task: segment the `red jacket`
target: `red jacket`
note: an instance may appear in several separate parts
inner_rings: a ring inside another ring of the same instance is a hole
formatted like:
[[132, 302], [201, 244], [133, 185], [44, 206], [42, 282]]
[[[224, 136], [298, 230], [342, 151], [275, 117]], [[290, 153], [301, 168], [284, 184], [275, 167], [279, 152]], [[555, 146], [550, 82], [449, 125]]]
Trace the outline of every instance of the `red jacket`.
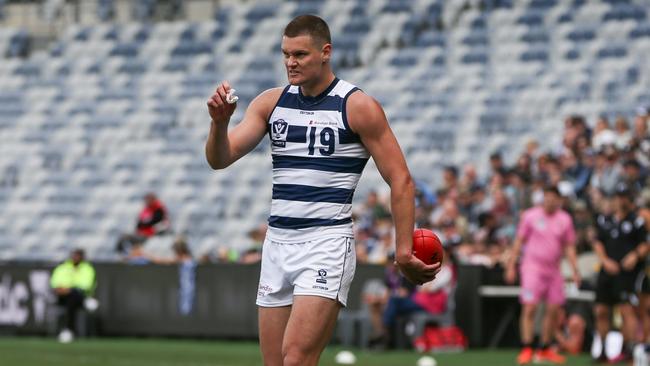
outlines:
[[164, 205], [160, 201], [156, 200], [143, 208], [138, 217], [137, 230], [137, 234], [146, 237], [151, 237], [157, 233], [156, 226], [159, 223], [167, 221], [167, 214]]

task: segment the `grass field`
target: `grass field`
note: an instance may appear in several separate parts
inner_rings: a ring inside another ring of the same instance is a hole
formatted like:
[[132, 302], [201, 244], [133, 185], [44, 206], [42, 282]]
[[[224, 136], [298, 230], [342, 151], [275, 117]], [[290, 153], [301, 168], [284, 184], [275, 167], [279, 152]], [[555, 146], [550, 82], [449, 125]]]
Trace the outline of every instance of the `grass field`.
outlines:
[[[51, 339], [37, 338], [0, 338], [0, 366], [43, 366], [56, 365], [75, 366], [79, 365], [108, 366], [248, 366], [261, 365], [257, 344], [248, 342], [201, 341], [193, 340], [131, 339], [104, 339], [82, 340], [63, 345]], [[456, 354], [434, 354], [439, 366], [496, 366], [515, 365], [514, 359], [516, 354], [516, 350], [506, 350], [492, 351], [479, 350]], [[356, 365], [365, 366], [400, 366], [415, 365], [420, 355], [414, 352], [372, 352], [353, 350], [358, 359]], [[321, 366], [337, 365], [334, 360], [335, 354], [342, 349], [334, 346], [327, 348], [321, 359]], [[569, 358], [567, 365], [589, 365], [590, 361], [587, 356]]]

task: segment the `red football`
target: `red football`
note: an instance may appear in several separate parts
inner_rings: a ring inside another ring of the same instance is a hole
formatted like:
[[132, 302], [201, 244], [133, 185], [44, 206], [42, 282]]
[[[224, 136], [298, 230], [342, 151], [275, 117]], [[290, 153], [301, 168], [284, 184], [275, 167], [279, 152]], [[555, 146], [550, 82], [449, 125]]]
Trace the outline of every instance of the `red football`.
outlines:
[[440, 239], [432, 231], [425, 229], [415, 229], [413, 236], [413, 254], [418, 258], [428, 265], [433, 264], [438, 262], [442, 262], [443, 256], [443, 248]]

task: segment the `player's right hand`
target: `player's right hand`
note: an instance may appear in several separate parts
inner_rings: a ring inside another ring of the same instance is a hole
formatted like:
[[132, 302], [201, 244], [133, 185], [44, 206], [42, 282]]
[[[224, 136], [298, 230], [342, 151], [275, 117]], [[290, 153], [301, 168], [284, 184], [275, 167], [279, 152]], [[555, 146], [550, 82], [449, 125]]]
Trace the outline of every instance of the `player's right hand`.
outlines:
[[608, 274], [615, 275], [619, 273], [620, 271], [620, 267], [617, 262], [609, 258], [608, 257], [603, 263], [603, 268]]
[[424, 283], [432, 281], [441, 269], [441, 262], [436, 263], [429, 265], [427, 265], [422, 261], [412, 254], [408, 258], [397, 261], [396, 263], [402, 274], [412, 283], [420, 285]]
[[229, 104], [226, 99], [227, 95], [231, 88], [230, 84], [226, 81], [223, 81], [216, 89], [212, 96], [207, 100], [208, 111], [211, 118], [215, 123], [228, 123], [238, 104]]

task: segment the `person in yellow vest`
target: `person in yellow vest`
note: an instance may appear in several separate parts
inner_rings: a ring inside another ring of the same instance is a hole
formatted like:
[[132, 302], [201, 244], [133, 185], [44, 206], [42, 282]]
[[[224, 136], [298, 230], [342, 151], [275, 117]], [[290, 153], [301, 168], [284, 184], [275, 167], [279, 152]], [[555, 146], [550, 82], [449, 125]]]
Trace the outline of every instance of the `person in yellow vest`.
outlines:
[[75, 249], [71, 254], [70, 258], [57, 266], [53, 272], [50, 281], [50, 285], [57, 297], [57, 301], [58, 305], [65, 307], [64, 327], [59, 335], [59, 342], [67, 343], [73, 340], [74, 336], [76, 313], [84, 307], [84, 302], [92, 296], [96, 285], [95, 269], [90, 263], [84, 260], [85, 254], [82, 249]]

